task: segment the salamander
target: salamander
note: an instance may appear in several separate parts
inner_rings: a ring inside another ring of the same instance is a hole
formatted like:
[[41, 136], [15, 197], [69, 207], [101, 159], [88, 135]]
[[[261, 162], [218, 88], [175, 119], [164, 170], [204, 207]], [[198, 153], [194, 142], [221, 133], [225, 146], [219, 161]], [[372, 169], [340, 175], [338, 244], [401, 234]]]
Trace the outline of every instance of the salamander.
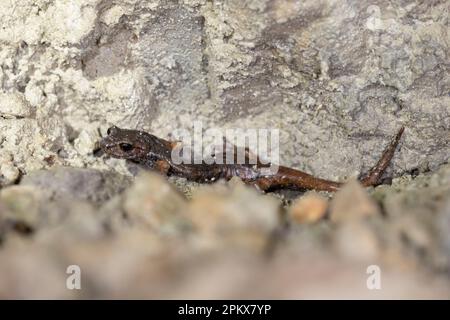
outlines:
[[[291, 189], [298, 190], [313, 189], [319, 191], [336, 191], [341, 187], [342, 183], [319, 178], [305, 172], [284, 166], [278, 166], [278, 170], [272, 174], [267, 174], [267, 165], [245, 163], [241, 164], [235, 163], [207, 163], [203, 161], [197, 164], [193, 163], [179, 163], [172, 160], [172, 151], [178, 143], [163, 139], [143, 131], [124, 129], [113, 126], [107, 130], [107, 136], [102, 139], [99, 144], [102, 151], [111, 157], [123, 159], [142, 165], [146, 168], [155, 170], [166, 176], [172, 175], [186, 178], [193, 181], [204, 183], [210, 183], [222, 179], [228, 180], [235, 176], [240, 177], [245, 183], [253, 185], [262, 190], [266, 191], [280, 189]], [[359, 180], [364, 187], [375, 186], [381, 183], [383, 174], [390, 163], [404, 131], [403, 126], [385, 149], [376, 165], [363, 177]]]

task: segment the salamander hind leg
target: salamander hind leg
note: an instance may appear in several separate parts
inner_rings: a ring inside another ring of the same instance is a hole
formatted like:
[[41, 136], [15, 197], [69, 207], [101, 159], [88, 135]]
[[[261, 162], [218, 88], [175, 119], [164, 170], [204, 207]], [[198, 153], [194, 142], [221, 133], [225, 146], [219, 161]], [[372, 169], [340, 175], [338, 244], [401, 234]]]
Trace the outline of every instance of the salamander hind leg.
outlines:
[[402, 127], [391, 142], [386, 148], [383, 153], [380, 159], [374, 167], [370, 169], [368, 173], [364, 178], [360, 180], [363, 186], [375, 186], [380, 184], [382, 176], [389, 164], [393, 156], [398, 145], [402, 135], [404, 131], [404, 127]]

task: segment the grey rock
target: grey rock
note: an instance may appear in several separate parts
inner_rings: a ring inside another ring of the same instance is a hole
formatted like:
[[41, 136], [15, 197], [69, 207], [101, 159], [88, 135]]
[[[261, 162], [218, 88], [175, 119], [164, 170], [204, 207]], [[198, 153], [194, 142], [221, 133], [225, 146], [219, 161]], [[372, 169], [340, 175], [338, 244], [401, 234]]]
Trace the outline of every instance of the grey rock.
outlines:
[[92, 169], [87, 169], [63, 167], [56, 167], [50, 170], [43, 170], [34, 172], [24, 177], [20, 184], [26, 186], [34, 186], [49, 193], [54, 197], [58, 198], [63, 196], [75, 199], [86, 200], [98, 203], [104, 202], [125, 189], [131, 182], [130, 178], [124, 176], [116, 173], [100, 171]]
[[[164, 137], [170, 136], [176, 128], [190, 129], [194, 120], [202, 121], [204, 127], [281, 128], [281, 162], [330, 179], [345, 180], [369, 169], [376, 161], [389, 139], [401, 125], [406, 126], [405, 139], [387, 174], [397, 176], [425, 165], [434, 170], [449, 159], [450, 101], [446, 1], [397, 3], [362, 1], [345, 3], [313, 0], [294, 2], [281, 0], [249, 1], [142, 1], [132, 0], [114, 2], [81, 0], [70, 7], [64, 2], [39, 0], [34, 4], [26, 4], [19, 10], [9, 3], [2, 4], [3, 12], [15, 12], [2, 16], [0, 62], [3, 67], [0, 73], [1, 89], [9, 94], [24, 96], [27, 108], [33, 113], [25, 113], [19, 105], [7, 113], [32, 117], [24, 119], [0, 119], [0, 140], [5, 151], [15, 154], [15, 165], [25, 173], [51, 166], [42, 159], [57, 152], [65, 157], [56, 159], [62, 164], [83, 167], [87, 165], [105, 169], [109, 166], [126, 173], [120, 162], [105, 163], [84, 150], [98, 137], [98, 128], [104, 131], [110, 124], [148, 130]], [[68, 32], [65, 13], [80, 12], [72, 17], [78, 27]], [[73, 139], [84, 141], [82, 150], [73, 145]], [[7, 101], [0, 101], [0, 105], [12, 105]]]

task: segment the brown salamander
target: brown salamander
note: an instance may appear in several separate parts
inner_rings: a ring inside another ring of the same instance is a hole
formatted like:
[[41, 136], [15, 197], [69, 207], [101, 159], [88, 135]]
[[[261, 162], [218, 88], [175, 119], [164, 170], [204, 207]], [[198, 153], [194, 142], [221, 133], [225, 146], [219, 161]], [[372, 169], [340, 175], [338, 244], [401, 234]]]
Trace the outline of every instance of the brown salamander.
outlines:
[[[210, 164], [203, 162], [199, 164], [177, 164], [172, 161], [171, 153], [176, 143], [159, 138], [151, 134], [142, 131], [122, 129], [114, 126], [108, 129], [107, 134], [100, 142], [100, 148], [107, 154], [115, 158], [126, 159], [150, 169], [154, 169], [167, 176], [173, 175], [182, 177], [199, 182], [211, 182], [221, 179], [230, 179], [234, 176], [240, 177], [245, 183], [254, 185], [260, 189], [266, 191], [276, 189], [313, 189], [323, 191], [336, 191], [343, 184], [315, 177], [307, 173], [287, 167], [279, 166], [277, 172], [271, 175], [263, 174], [260, 165], [242, 164], [220, 164], [216, 163]], [[377, 164], [371, 169], [365, 177], [359, 180], [363, 186], [374, 186], [380, 184], [382, 175], [390, 162], [404, 130], [403, 126], [385, 150]]]

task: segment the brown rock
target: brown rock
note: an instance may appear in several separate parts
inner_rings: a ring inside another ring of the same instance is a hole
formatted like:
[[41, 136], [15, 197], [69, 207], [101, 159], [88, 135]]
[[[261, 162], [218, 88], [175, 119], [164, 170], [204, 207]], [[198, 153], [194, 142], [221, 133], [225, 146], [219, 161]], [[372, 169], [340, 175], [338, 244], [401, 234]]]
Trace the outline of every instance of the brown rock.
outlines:
[[294, 202], [288, 210], [288, 215], [293, 220], [298, 223], [314, 223], [323, 218], [325, 214], [328, 207], [328, 200], [324, 197], [317, 193], [308, 193], [308, 194], [294, 201]]

